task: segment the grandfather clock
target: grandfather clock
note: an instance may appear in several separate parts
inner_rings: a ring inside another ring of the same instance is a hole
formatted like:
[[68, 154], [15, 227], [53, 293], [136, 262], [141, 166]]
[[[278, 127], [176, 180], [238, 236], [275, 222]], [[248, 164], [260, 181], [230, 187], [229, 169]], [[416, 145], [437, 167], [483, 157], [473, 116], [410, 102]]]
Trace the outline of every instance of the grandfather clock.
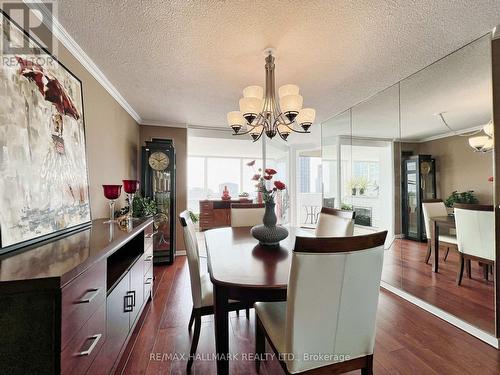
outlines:
[[156, 202], [157, 208], [157, 213], [154, 220], [155, 232], [153, 238], [153, 259], [154, 263], [163, 263], [172, 264], [175, 258], [175, 223], [175, 149], [172, 140], [154, 138], [150, 141], [146, 141], [146, 146], [142, 147], [142, 182], [141, 187], [143, 196], [152, 198]]

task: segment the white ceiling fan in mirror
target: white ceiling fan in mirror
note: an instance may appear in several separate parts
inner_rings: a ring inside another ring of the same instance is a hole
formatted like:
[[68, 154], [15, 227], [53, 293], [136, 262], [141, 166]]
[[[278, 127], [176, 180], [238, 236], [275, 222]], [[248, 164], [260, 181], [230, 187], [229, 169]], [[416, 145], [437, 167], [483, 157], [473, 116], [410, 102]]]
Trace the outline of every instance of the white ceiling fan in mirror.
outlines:
[[[457, 135], [464, 137], [469, 137], [468, 142], [470, 147], [476, 152], [480, 152], [484, 153], [493, 151], [494, 146], [494, 127], [492, 119], [486, 124], [479, 129], [471, 133], [462, 134], [458, 133], [448, 125], [446, 121], [443, 116], [443, 112], [437, 114], [441, 119], [445, 126]], [[479, 135], [480, 133], [484, 133], [484, 135]]]
[[303, 108], [303, 98], [299, 93], [298, 85], [288, 84], [280, 87], [277, 97], [275, 87], [275, 69], [274, 58], [275, 51], [272, 47], [265, 51], [266, 88], [256, 85], [246, 87], [243, 91], [243, 97], [239, 101], [239, 111], [232, 111], [227, 114], [228, 125], [234, 130], [233, 135], [240, 135], [249, 134], [255, 143], [265, 133], [267, 137], [272, 138], [277, 134], [285, 141], [292, 132], [301, 133], [310, 133], [309, 129], [315, 120], [315, 110], [311, 108]]

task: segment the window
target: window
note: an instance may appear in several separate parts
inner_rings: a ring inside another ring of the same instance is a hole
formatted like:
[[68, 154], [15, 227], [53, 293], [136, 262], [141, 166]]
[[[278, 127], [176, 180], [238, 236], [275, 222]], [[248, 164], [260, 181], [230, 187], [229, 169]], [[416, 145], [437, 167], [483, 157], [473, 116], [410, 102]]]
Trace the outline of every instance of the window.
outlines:
[[205, 186], [205, 158], [201, 157], [188, 157], [188, 184], [189, 188], [188, 195], [188, 209], [194, 212], [199, 212], [199, 200], [207, 198], [207, 190]]
[[241, 163], [240, 159], [234, 158], [207, 158], [207, 169], [206, 173], [207, 179], [208, 197], [213, 198], [220, 198], [226, 185], [232, 198], [237, 197], [240, 192], [241, 182]]

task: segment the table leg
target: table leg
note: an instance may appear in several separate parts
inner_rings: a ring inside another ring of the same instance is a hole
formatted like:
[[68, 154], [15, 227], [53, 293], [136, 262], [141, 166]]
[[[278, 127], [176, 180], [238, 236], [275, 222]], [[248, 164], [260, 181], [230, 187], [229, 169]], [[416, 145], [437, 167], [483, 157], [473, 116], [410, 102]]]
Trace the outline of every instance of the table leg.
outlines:
[[229, 349], [229, 331], [228, 308], [228, 299], [227, 292], [224, 287], [214, 285], [214, 305], [215, 327], [216, 354], [217, 356], [217, 375], [225, 375], [229, 374], [229, 363], [228, 359]]
[[433, 272], [437, 273], [439, 268], [439, 227], [437, 224], [437, 222], [433, 222], [433, 242], [432, 240], [433, 246], [433, 250], [432, 248], [433, 254], [433, 264], [432, 266]]

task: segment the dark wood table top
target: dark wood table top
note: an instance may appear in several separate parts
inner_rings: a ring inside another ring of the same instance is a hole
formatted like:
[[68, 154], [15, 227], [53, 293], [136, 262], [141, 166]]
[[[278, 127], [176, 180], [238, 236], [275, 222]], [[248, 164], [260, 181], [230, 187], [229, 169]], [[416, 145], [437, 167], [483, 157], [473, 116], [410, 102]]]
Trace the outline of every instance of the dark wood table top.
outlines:
[[249, 226], [240, 228], [222, 228], [209, 230], [205, 232], [208, 260], [208, 266], [211, 279], [215, 285], [243, 287], [248, 288], [283, 289], [287, 288], [291, 259], [291, 253], [297, 235], [314, 237], [314, 231], [297, 228], [288, 228], [290, 233], [288, 237], [280, 243], [279, 247], [266, 247], [259, 245], [258, 241], [251, 236]]
[[35, 244], [11, 253], [3, 254], [0, 258], [0, 282], [40, 279], [52, 279], [55, 286], [62, 286], [99, 261], [110, 255], [145, 229], [153, 221], [152, 217], [147, 219], [133, 219], [132, 226], [125, 230], [120, 229], [117, 224], [104, 224], [105, 219], [93, 220], [90, 227], [68, 234], [63, 237], [52, 239], [44, 243]]

